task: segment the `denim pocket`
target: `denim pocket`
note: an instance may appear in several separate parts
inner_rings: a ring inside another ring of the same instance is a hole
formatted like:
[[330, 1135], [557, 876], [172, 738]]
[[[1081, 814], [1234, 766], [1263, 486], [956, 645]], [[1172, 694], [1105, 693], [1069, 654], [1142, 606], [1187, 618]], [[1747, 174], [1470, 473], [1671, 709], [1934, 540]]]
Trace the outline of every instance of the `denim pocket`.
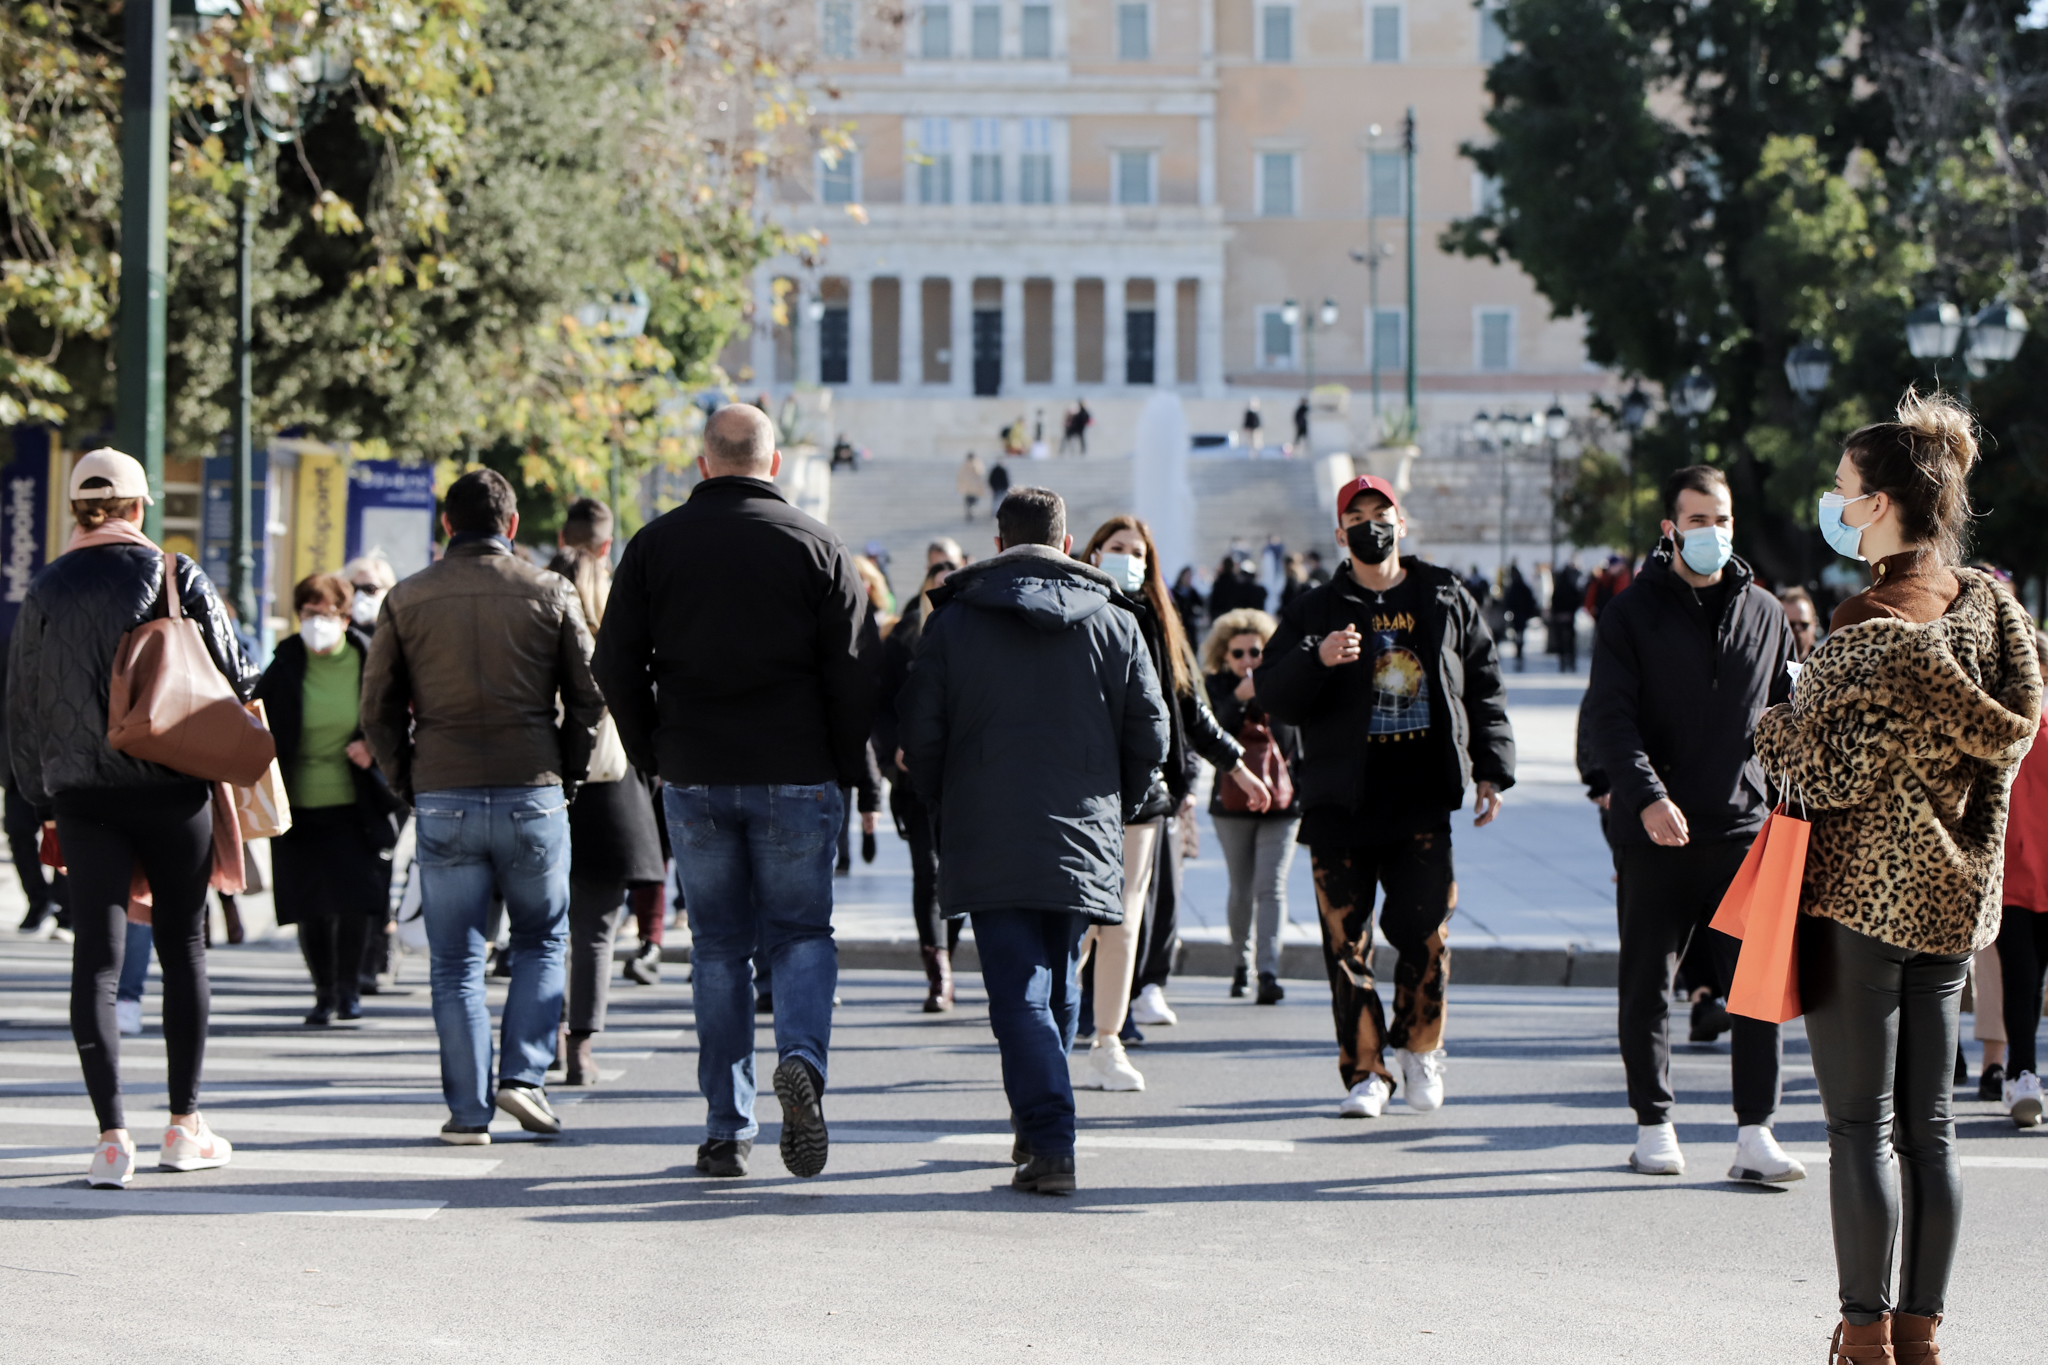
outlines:
[[510, 812], [514, 841], [513, 872], [528, 875], [543, 875], [555, 870], [569, 850], [569, 835], [566, 805], [542, 809], [516, 809]]
[[815, 855], [837, 838], [841, 811], [838, 788], [831, 784], [816, 785], [776, 785], [769, 788], [771, 837], [775, 847], [786, 855], [798, 858]]
[[712, 811], [711, 788], [707, 785], [671, 786], [664, 787], [664, 814], [667, 818], [671, 842], [701, 849], [709, 847], [716, 834], [716, 826]]
[[440, 809], [422, 806], [415, 809], [417, 859], [424, 865], [444, 865], [459, 862], [462, 849], [465, 811], [458, 809]]

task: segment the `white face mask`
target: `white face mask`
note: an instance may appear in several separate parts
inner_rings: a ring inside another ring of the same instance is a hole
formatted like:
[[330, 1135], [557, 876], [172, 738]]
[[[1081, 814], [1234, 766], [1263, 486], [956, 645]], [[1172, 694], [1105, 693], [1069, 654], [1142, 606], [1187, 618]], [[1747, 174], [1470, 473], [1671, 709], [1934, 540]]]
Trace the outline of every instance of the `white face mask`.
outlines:
[[331, 652], [339, 646], [343, 637], [343, 625], [339, 618], [328, 616], [309, 616], [302, 619], [300, 635], [308, 650], [323, 655]]
[[374, 626], [385, 594], [383, 592], [358, 589], [352, 600], [350, 611], [352, 622], [366, 629]]
[[1099, 567], [1128, 594], [1135, 594], [1142, 590], [1145, 580], [1145, 562], [1143, 558], [1124, 553], [1102, 553]]

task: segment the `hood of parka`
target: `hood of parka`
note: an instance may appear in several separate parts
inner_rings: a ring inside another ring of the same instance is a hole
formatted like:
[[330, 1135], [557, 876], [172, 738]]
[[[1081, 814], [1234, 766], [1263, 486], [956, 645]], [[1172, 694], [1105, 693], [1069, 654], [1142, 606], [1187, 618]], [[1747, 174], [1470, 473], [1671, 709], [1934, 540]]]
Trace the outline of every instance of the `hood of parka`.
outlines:
[[1835, 632], [1817, 649], [1800, 676], [1794, 703], [1796, 711], [1858, 707], [1883, 709], [1923, 733], [1936, 749], [1950, 745], [1961, 755], [1996, 763], [2016, 762], [2033, 740], [2041, 714], [2042, 694], [2030, 671], [2009, 666], [2022, 653], [2034, 653], [2033, 625], [2024, 608], [1982, 571], [1955, 568], [1963, 590], [1943, 616], [1927, 624], [1877, 618]]
[[1111, 604], [1118, 594], [1114, 582], [1105, 573], [1050, 546], [1022, 544], [954, 573], [933, 595], [934, 611], [952, 602], [988, 611], [1015, 613], [1041, 631], [1053, 633], [1072, 628]]

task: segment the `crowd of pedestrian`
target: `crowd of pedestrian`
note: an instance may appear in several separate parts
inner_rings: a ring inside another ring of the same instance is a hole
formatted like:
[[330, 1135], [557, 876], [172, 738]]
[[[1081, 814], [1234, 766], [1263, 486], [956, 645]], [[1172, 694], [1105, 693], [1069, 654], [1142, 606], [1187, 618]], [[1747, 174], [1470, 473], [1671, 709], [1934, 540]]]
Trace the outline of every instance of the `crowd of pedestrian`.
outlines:
[[[1289, 864], [1309, 850], [1345, 1119], [1446, 1103], [1455, 815], [1470, 801], [1475, 828], [1499, 818], [1517, 766], [1497, 640], [1593, 613], [1596, 638], [1579, 727], [1580, 764], [1613, 854], [1620, 947], [1617, 1035], [1638, 1132], [1626, 1164], [1647, 1177], [1683, 1173], [1669, 1054], [1673, 990], [1689, 1000], [1694, 1040], [1732, 1033], [1733, 1180], [1784, 1185], [1808, 1173], [1773, 1137], [1784, 1051], [1778, 1022], [1729, 1007], [1745, 945], [1710, 925], [1777, 808], [1812, 828], [1797, 922], [1797, 988], [1826, 1115], [1842, 1312], [1837, 1359], [1931, 1361], [1961, 1215], [1951, 1096], [1961, 994], [1974, 957], [1986, 1085], [2023, 1127], [2043, 1118], [2035, 1048], [2048, 962], [2048, 761], [2035, 757], [2046, 636], [1993, 576], [1960, 564], [1975, 430], [1948, 400], [1909, 395], [1895, 420], [1852, 433], [1817, 518], [1836, 551], [1871, 564], [1872, 584], [1821, 619], [1809, 593], [1770, 594], [1736, 554], [1733, 491], [1718, 469], [1693, 465], [1666, 481], [1660, 545], [1643, 564], [1553, 573], [1548, 600], [1510, 563], [1494, 620], [1465, 577], [1400, 550], [1409, 528], [1397, 488], [1367, 475], [1337, 492], [1334, 570], [1270, 543], [1263, 571], [1234, 546], [1205, 601], [1186, 571], [1170, 586], [1146, 522], [1119, 514], [1077, 542], [1058, 494], [960, 471], [967, 507], [992, 492], [993, 554], [937, 540], [900, 612], [884, 571], [782, 496], [774, 427], [754, 405], [711, 414], [690, 500], [644, 526], [616, 557], [613, 510], [590, 498], [569, 507], [546, 569], [519, 553], [514, 489], [489, 469], [462, 474], [441, 500], [442, 555], [402, 582], [375, 560], [304, 578], [291, 595], [298, 626], [259, 675], [206, 576], [141, 534], [147, 480], [127, 455], [93, 451], [71, 473], [72, 545], [32, 581], [11, 641], [6, 679], [8, 833], [34, 923], [63, 914], [74, 937], [71, 1024], [99, 1128], [89, 1182], [119, 1189], [134, 1173], [118, 1060], [139, 918], [160, 961], [171, 1116], [159, 1165], [204, 1170], [233, 1155], [198, 1107], [207, 1028], [205, 897], [241, 889], [245, 778], [175, 756], [259, 742], [291, 812], [271, 846], [279, 923], [294, 926], [313, 990], [309, 1027], [358, 1018], [388, 937], [394, 849], [411, 819], [447, 1118], [443, 1142], [487, 1144], [494, 1109], [543, 1137], [563, 1131], [546, 1084], [594, 1085], [616, 938], [628, 914], [641, 924], [629, 979], [656, 981], [671, 859], [688, 925], [707, 1176], [746, 1176], [758, 1132], [755, 1012], [772, 1015], [782, 1166], [803, 1178], [825, 1170], [837, 962], [832, 904], [856, 822], [869, 860], [882, 803], [910, 851], [912, 910], [934, 1015], [955, 1009], [954, 949], [971, 924], [1013, 1133], [1014, 1188], [1052, 1194], [1075, 1188], [1076, 1089], [1143, 1090], [1127, 1044], [1177, 1019], [1167, 998], [1194, 807], [1203, 784], [1229, 878], [1230, 995], [1278, 1005]], [[494, 1041], [484, 982], [502, 916], [507, 997]]]

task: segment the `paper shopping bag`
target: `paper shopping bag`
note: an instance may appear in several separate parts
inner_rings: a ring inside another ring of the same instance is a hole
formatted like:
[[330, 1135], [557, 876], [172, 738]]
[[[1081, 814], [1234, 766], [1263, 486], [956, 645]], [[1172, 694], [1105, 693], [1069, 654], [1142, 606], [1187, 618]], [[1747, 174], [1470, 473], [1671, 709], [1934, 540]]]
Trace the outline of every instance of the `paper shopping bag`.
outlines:
[[1725, 893], [1709, 926], [1739, 940], [1745, 938], [1749, 903], [1755, 888], [1758, 870], [1762, 862], [1767, 841], [1765, 835], [1772, 817], [1767, 815], [1766, 827], [1753, 841], [1735, 877]]
[[[245, 786], [237, 785], [232, 788], [234, 806], [243, 841], [275, 837], [288, 831], [293, 820], [279, 762], [274, 757], [268, 767], [254, 783]], [[261, 700], [249, 704], [257, 719], [268, 725]]]
[[1726, 1001], [1730, 1013], [1781, 1024], [1800, 1015], [1796, 935], [1804, 868], [1811, 823], [1791, 817], [1782, 809], [1772, 813], [1756, 843], [1763, 849], [1742, 911], [1744, 932], [1735, 975]]

